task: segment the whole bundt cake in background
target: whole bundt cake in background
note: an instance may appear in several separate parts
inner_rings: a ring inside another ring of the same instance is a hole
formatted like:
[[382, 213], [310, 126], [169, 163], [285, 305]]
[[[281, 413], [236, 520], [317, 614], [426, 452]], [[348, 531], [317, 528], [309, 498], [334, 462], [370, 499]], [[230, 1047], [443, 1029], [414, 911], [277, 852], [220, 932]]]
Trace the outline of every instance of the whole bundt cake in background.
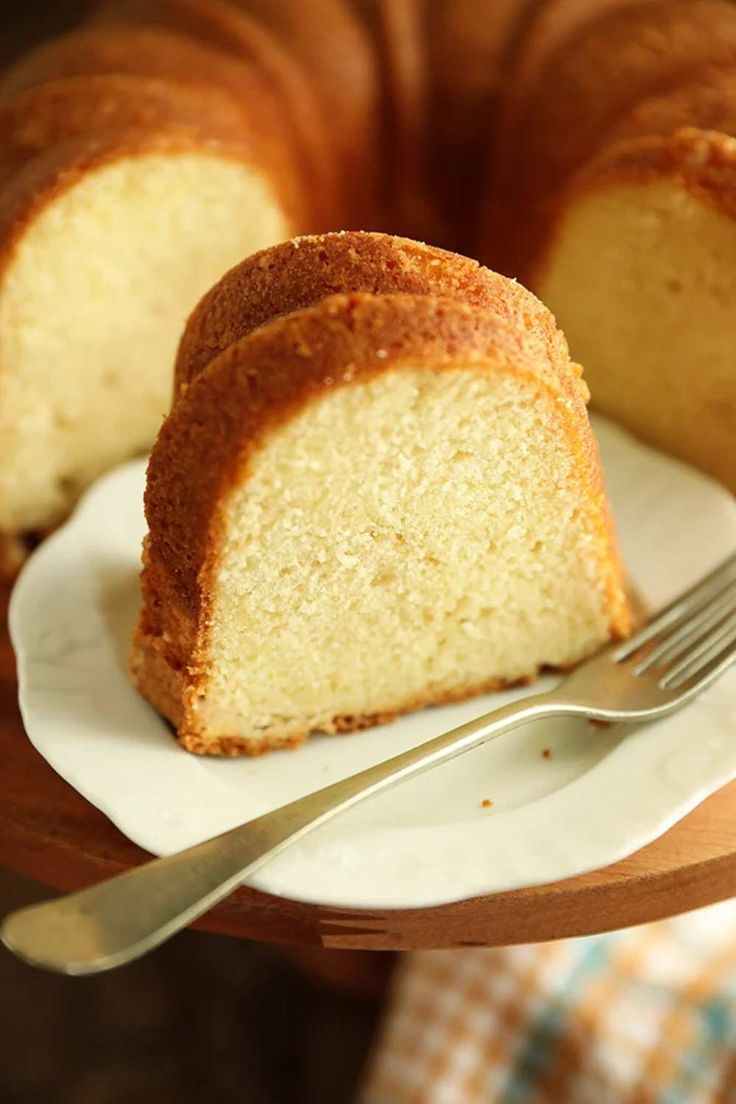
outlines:
[[736, 372], [730, 367], [734, 316], [732, 139], [735, 135], [736, 6], [725, 0], [374, 0], [104, 0], [92, 9], [85, 27], [35, 48], [0, 77], [0, 533], [6, 538], [55, 525], [100, 470], [149, 447], [170, 401], [175, 347], [186, 317], [210, 285], [247, 254], [298, 234], [351, 228], [410, 233], [468, 252], [546, 296], [570, 336], [572, 355], [588, 365], [594, 401], [645, 437], [707, 469], [736, 490], [732, 443], [736, 426]]

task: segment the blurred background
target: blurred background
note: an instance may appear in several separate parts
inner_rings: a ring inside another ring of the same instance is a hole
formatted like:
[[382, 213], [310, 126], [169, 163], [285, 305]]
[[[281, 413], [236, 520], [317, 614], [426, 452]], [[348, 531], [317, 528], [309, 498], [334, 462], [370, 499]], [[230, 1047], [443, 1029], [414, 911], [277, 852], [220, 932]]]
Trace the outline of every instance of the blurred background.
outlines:
[[[338, 969], [350, 960], [338, 952], [304, 965], [293, 961], [278, 950], [230, 938], [186, 932], [137, 964], [98, 978], [65, 979], [27, 968], [0, 947], [0, 1104], [188, 1104], [349, 1104], [372, 1037], [378, 1009], [376, 998], [364, 993], [364, 987], [318, 976], [315, 971], [331, 970], [331, 959], [340, 958]], [[46, 896], [49, 891], [0, 870], [0, 914]], [[377, 955], [376, 966], [379, 973], [384, 957]]]
[[[369, 993], [372, 961], [355, 964], [336, 951], [298, 961], [281, 951], [227, 938], [187, 932], [139, 964], [96, 979], [64, 979], [33, 971], [0, 948], [0, 1104], [202, 1104], [348, 1104], [375, 1029], [379, 1001]], [[4, 65], [28, 46], [74, 25], [88, 5], [77, 0], [0, 0], [0, 65]], [[0, 914], [48, 895], [47, 890], [0, 869]], [[383, 956], [376, 956], [375, 973], [379, 979], [385, 968]]]
[[28, 0], [22, 4], [14, 0], [0, 0], [0, 64], [5, 64], [18, 54], [36, 42], [72, 27], [92, 4], [81, 0]]

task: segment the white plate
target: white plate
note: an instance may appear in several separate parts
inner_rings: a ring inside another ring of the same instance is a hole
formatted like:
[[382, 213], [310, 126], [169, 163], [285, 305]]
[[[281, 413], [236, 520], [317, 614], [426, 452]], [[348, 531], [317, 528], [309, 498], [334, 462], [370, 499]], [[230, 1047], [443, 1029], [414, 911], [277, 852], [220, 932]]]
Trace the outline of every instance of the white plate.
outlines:
[[[336, 906], [376, 908], [420, 907], [564, 878], [611, 863], [651, 841], [713, 791], [736, 776], [736, 670], [732, 671], [692, 705], [672, 718], [628, 734], [559, 722], [529, 727], [366, 803], [310, 836], [263, 868], [250, 883], [273, 894]], [[139, 547], [144, 528], [141, 503], [145, 464], [137, 461], [112, 472], [91, 490], [69, 523], [33, 554], [14, 591], [9, 624], [18, 659], [21, 707], [29, 739], [59, 774], [102, 811], [134, 842], [159, 855], [186, 847], [414, 745], [521, 694], [505, 693], [411, 715], [393, 724], [358, 734], [315, 738], [297, 752], [277, 752], [260, 759], [216, 760], [193, 757], [180, 749], [163, 722], [131, 687], [125, 673], [128, 638], [137, 609]], [[607, 422], [596, 423], [625, 562], [634, 585], [653, 609], [666, 601], [736, 548], [736, 508], [728, 493], [698, 473], [646, 448]]]

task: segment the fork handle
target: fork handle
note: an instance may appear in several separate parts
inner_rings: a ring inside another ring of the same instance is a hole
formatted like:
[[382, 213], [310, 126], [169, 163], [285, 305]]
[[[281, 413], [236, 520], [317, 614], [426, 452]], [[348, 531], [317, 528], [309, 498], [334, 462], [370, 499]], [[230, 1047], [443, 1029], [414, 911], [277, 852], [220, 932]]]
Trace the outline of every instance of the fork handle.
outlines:
[[79, 975], [104, 971], [136, 959], [185, 927], [229, 894], [245, 878], [286, 847], [342, 811], [375, 794], [441, 764], [531, 720], [569, 713], [571, 707], [552, 692], [520, 700], [484, 715], [416, 747], [191, 848], [163, 858], [153, 860], [85, 890], [16, 911], [5, 918], [0, 935], [7, 948], [28, 962], [61, 973]]

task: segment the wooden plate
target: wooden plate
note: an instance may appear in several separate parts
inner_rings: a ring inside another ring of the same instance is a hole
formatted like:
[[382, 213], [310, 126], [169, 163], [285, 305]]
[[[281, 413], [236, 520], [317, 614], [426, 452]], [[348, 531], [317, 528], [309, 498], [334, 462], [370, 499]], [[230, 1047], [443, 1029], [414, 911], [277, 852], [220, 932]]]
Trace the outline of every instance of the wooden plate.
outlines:
[[[395, 950], [534, 942], [593, 933], [650, 921], [709, 904], [736, 894], [736, 786], [735, 782], [714, 795], [660, 839], [624, 861], [591, 874], [547, 886], [478, 898], [431, 909], [380, 912], [339, 910], [295, 903], [243, 888], [201, 919], [198, 928], [258, 940], [346, 949]], [[60, 890], [77, 889], [124, 870], [146, 859], [146, 853], [125, 838], [103, 815], [56, 775], [26, 739], [16, 704], [16, 685], [12, 650], [4, 627], [7, 592], [1, 593], [3, 629], [0, 638], [0, 864]]]

